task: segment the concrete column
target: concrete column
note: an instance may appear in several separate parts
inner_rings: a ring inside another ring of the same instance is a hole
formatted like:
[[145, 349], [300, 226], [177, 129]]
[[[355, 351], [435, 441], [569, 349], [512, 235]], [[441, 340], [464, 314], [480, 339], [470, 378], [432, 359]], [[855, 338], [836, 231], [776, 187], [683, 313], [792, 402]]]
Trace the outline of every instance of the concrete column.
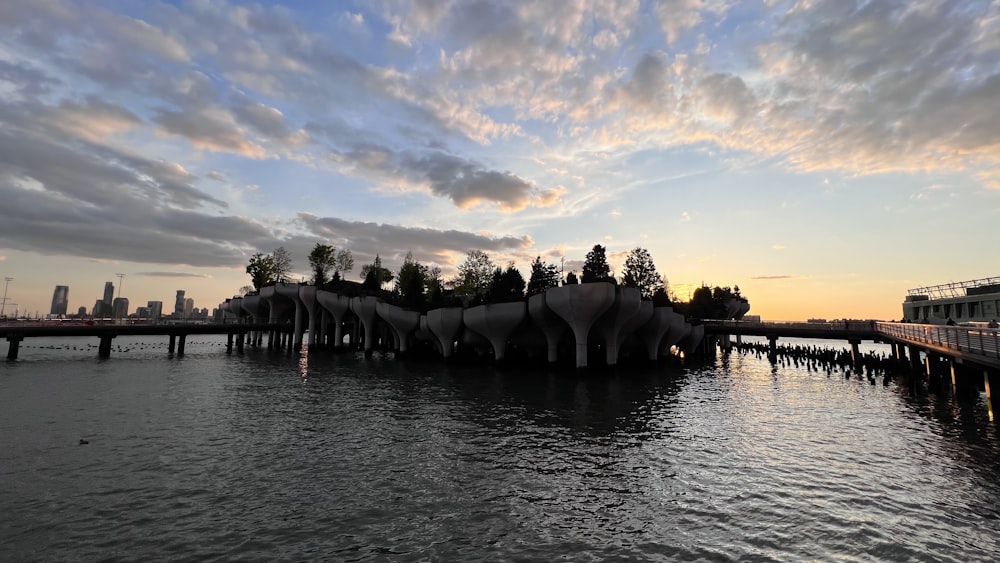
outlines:
[[[339, 349], [342, 345], [343, 339], [343, 330], [342, 328], [346, 313], [350, 310], [350, 306], [351, 298], [323, 290], [316, 291], [316, 298], [320, 305], [330, 313], [333, 318], [334, 330], [334, 347]], [[356, 340], [353, 336], [350, 343], [354, 344]]]
[[241, 333], [238, 338], [237, 341], [237, 349], [238, 353], [242, 354], [244, 351], [244, 345], [245, 335]]
[[428, 311], [426, 316], [428, 329], [440, 345], [441, 353], [444, 358], [450, 358], [454, 350], [454, 344], [463, 326], [463, 310], [460, 306], [435, 309]]
[[186, 334], [180, 334], [178, 339], [177, 354], [179, 356], [183, 356], [185, 352], [185, 344]]
[[114, 335], [107, 334], [109, 335], [103, 335], [100, 337], [100, 341], [98, 353], [98, 357], [101, 359], [106, 359], [110, 357], [112, 341], [113, 341]]
[[174, 354], [176, 345], [176, 335], [171, 334], [170, 336], [169, 334], [168, 347], [168, 354]]
[[465, 310], [463, 314], [463, 322], [465, 326], [488, 339], [493, 349], [495, 360], [500, 361], [504, 360], [507, 340], [513, 330], [523, 322], [527, 312], [526, 303], [522, 301], [516, 302], [491, 304], [474, 307]]
[[401, 354], [405, 354], [408, 349], [408, 342], [411, 334], [419, 327], [420, 317], [420, 313], [415, 311], [409, 311], [388, 303], [380, 302], [376, 304], [376, 311], [379, 317], [383, 319], [392, 329], [395, 334], [398, 346], [398, 350]]
[[373, 349], [375, 337], [376, 305], [378, 301], [376, 297], [368, 296], [350, 298], [350, 308], [360, 320], [364, 327], [364, 349], [366, 356], [370, 355]]
[[777, 352], [776, 347], [776, 343], [779, 337], [775, 336], [768, 336], [769, 348], [768, 356], [771, 360], [776, 359]]
[[9, 342], [9, 346], [7, 358], [9, 360], [16, 360], [18, 355], [19, 347], [21, 340], [23, 340], [23, 337], [19, 335], [7, 335], [7, 341]]
[[920, 363], [920, 351], [918, 347], [914, 346], [909, 346], [909, 357], [910, 361], [911, 369], [915, 371], [919, 369]]
[[860, 342], [859, 340], [848, 340], [851, 347], [851, 357], [852, 363], [855, 367], [859, 365], [860, 359], [860, 352], [859, 348]]
[[546, 292], [529, 296], [527, 305], [529, 316], [536, 326], [541, 330], [545, 337], [547, 348], [547, 361], [552, 364], [558, 360], [558, 342], [568, 326], [560, 317], [550, 310], [546, 303]]
[[925, 357], [926, 373], [926, 377], [930, 378], [932, 374], [932, 358], [933, 354], [927, 353]]
[[614, 304], [615, 292], [613, 285], [607, 282], [589, 283], [590, 284], [571, 285], [549, 289], [546, 293], [546, 303], [549, 308], [567, 322], [574, 334], [576, 349], [576, 367], [581, 368], [587, 367], [587, 340], [591, 328], [597, 319]]
[[308, 315], [308, 334], [309, 332], [308, 345], [313, 348], [317, 343], [317, 334], [319, 322], [318, 315], [321, 308], [317, 307], [318, 304], [316, 298], [317, 290], [316, 286], [300, 286], [298, 290], [298, 298]]
[[657, 361], [660, 345], [668, 331], [670, 327], [670, 316], [672, 313], [672, 307], [655, 307], [649, 320], [638, 330], [639, 335], [645, 345], [647, 354], [647, 359], [650, 361]]
[[233, 350], [234, 337], [234, 333], [228, 333], [227, 336], [226, 352], [227, 354], [231, 354]]
[[619, 335], [632, 317], [638, 314], [641, 301], [639, 290], [635, 288], [616, 286], [614, 290], [614, 303], [601, 316], [594, 325], [603, 338], [605, 346], [606, 364], [610, 366], [616, 365], [618, 354], [618, 345]]
[[951, 383], [951, 388], [953, 396], [957, 393], [956, 372], [956, 364], [953, 358], [949, 362], [950, 367]]

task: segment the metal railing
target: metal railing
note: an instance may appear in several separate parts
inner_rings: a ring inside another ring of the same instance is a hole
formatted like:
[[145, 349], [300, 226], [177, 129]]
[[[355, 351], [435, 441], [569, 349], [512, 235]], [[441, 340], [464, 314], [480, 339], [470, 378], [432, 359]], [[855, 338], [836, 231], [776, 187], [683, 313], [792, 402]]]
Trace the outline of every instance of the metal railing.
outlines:
[[1000, 360], [1000, 329], [993, 328], [930, 325], [924, 324], [897, 323], [877, 322], [876, 331], [886, 336], [913, 343], [939, 347]]
[[873, 331], [875, 327], [875, 321], [852, 320], [833, 322], [767, 322], [732, 320], [703, 320], [702, 324], [720, 327], [758, 327], [772, 329], [791, 329], [801, 331], [814, 331], [818, 333], [840, 331]]

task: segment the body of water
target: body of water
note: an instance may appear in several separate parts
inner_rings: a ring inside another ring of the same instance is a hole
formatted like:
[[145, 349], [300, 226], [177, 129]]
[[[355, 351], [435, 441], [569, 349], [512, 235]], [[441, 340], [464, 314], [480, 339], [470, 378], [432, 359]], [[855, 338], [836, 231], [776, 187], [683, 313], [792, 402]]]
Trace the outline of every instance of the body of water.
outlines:
[[904, 379], [870, 381], [795, 365], [772, 365], [763, 357], [733, 354], [697, 367], [619, 368], [612, 374], [551, 372], [491, 366], [470, 366], [318, 352], [299, 357], [259, 350], [226, 356], [223, 338], [193, 337], [183, 358], [168, 358], [164, 340], [116, 338], [111, 360], [96, 360], [96, 339], [26, 340], [18, 361], [0, 364], [0, 560], [20, 561], [195, 559], [381, 561], [557, 560], [993, 561], [1000, 552], [1000, 442], [981, 395], [972, 390], [956, 397]]

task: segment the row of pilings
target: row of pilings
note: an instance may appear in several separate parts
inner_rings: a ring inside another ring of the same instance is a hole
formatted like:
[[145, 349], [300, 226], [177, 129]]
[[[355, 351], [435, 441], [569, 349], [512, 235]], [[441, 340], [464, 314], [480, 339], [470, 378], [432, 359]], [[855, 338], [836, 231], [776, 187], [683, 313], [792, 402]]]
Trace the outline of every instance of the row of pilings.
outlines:
[[601, 282], [552, 288], [521, 301], [464, 307], [442, 307], [424, 312], [408, 310], [371, 295], [347, 296], [306, 285], [280, 283], [262, 289], [259, 294], [228, 299], [222, 308], [243, 322], [294, 323], [286, 341], [273, 331], [247, 334], [249, 345], [296, 350], [306, 344], [312, 347], [350, 347], [362, 349], [367, 353], [380, 348], [401, 354], [432, 353], [447, 359], [462, 354], [504, 361], [510, 353], [523, 358], [536, 358], [551, 363], [572, 361], [577, 368], [587, 367], [592, 360], [615, 366], [621, 358], [656, 360], [678, 352], [694, 354], [701, 350], [704, 328], [692, 325], [670, 307], [655, 307], [651, 301], [643, 301], [637, 289]]
[[889, 342], [889, 353], [876, 351], [860, 352], [853, 342], [851, 348], [838, 348], [829, 346], [751, 342], [730, 342], [724, 340], [720, 348], [725, 353], [729, 350], [763, 359], [767, 357], [774, 365], [802, 368], [831, 376], [837, 375], [867, 381], [875, 386], [880, 378], [886, 387], [897, 377], [904, 377], [914, 384], [926, 384], [938, 389], [950, 389], [951, 393], [956, 395], [963, 392], [984, 393], [990, 420], [995, 420], [991, 392], [991, 381], [997, 378], [999, 374], [989, 368], [960, 362], [953, 357], [897, 342]]

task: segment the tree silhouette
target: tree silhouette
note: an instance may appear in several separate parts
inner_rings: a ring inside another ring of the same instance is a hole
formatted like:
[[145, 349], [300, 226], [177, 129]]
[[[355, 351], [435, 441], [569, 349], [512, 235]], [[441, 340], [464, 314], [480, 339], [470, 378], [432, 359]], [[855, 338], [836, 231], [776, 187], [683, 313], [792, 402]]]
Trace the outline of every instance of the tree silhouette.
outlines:
[[610, 282], [615, 283], [611, 275], [610, 268], [607, 260], [605, 247], [598, 244], [586, 255], [585, 263], [583, 267], [582, 278], [582, 283]]
[[334, 269], [334, 275], [333, 279], [338, 280], [354, 269], [354, 261], [352, 252], [347, 249], [342, 249], [336, 252], [333, 269]]
[[513, 302], [524, 298], [525, 282], [521, 274], [511, 261], [505, 269], [498, 267], [494, 270], [488, 295], [488, 301], [494, 303]]
[[250, 258], [245, 272], [250, 275], [254, 289], [258, 291], [263, 287], [276, 281], [277, 279], [277, 271], [273, 255], [267, 255], [260, 253], [256, 253]]
[[466, 258], [458, 267], [458, 276], [452, 281], [457, 295], [473, 295], [484, 296], [489, 290], [496, 266], [484, 251], [476, 249], [468, 252]]
[[328, 280], [329, 271], [335, 267], [336, 249], [328, 244], [317, 243], [309, 254], [308, 259], [313, 275], [313, 284], [321, 288]]
[[574, 271], [570, 271], [567, 275], [565, 281], [565, 285], [578, 285], [579, 281]]
[[542, 261], [539, 255], [531, 264], [531, 271], [527, 287], [527, 295], [529, 296], [541, 293], [550, 288], [557, 287], [559, 283], [559, 272], [557, 268], [554, 264], [548, 264]]
[[407, 252], [404, 261], [399, 270], [396, 279], [395, 291], [398, 293], [403, 306], [415, 309], [422, 309], [424, 305], [424, 290], [427, 273], [427, 268], [413, 259], [412, 252]]
[[282, 246], [280, 246], [273, 251], [272, 255], [274, 263], [275, 276], [274, 281], [285, 281], [292, 270], [292, 260], [291, 253]]
[[394, 276], [392, 272], [382, 266], [380, 257], [377, 253], [373, 263], [363, 266], [360, 277], [364, 280], [361, 287], [374, 290], [381, 289], [384, 284], [392, 281]]
[[622, 282], [624, 286], [639, 289], [642, 299], [651, 300], [655, 292], [659, 289], [663, 289], [663, 280], [658, 272], [648, 251], [644, 248], [638, 247], [632, 249], [626, 259]]

